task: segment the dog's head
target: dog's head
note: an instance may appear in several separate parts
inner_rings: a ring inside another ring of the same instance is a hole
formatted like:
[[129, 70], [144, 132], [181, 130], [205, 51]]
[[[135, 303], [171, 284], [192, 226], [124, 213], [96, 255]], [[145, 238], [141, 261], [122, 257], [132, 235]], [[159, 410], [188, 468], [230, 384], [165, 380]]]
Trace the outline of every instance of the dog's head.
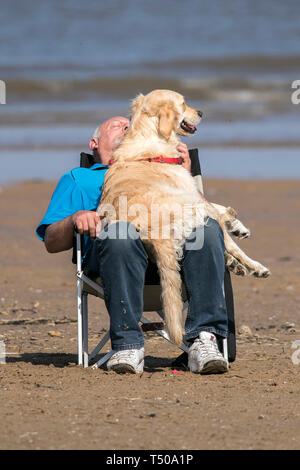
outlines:
[[172, 132], [184, 136], [189, 136], [195, 133], [202, 116], [202, 112], [188, 106], [185, 102], [184, 97], [180, 94], [170, 90], [155, 90], [146, 95], [140, 95], [133, 101], [131, 109], [131, 118], [136, 122], [145, 115], [153, 119], [156, 125], [157, 132], [167, 140], [170, 139]]

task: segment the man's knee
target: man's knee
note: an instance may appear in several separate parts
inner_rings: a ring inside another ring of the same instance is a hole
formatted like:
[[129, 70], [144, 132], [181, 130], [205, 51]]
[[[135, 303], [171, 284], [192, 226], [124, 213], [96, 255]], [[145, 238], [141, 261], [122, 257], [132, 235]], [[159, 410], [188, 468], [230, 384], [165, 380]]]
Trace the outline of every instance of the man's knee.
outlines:
[[208, 218], [207, 223], [204, 228], [204, 247], [213, 249], [217, 248], [221, 246], [224, 250], [224, 236], [223, 231], [221, 227], [217, 221], [211, 218]]
[[118, 256], [126, 256], [136, 250], [136, 245], [141, 243], [140, 239], [139, 234], [134, 226], [128, 222], [124, 221], [118, 221], [120, 222], [113, 223], [109, 225], [101, 232], [99, 236], [99, 240], [104, 244], [106, 249], [111, 253]]

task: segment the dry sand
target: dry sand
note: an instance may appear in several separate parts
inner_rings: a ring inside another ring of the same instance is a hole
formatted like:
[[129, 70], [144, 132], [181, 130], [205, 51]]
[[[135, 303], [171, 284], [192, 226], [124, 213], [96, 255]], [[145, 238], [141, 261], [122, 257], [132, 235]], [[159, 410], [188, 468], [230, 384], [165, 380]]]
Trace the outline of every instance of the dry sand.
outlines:
[[[272, 277], [266, 280], [233, 277], [237, 330], [246, 324], [252, 331], [237, 335], [237, 358], [226, 375], [199, 376], [186, 371], [172, 372], [171, 362], [179, 353], [176, 348], [152, 333], [146, 335], [145, 371], [142, 376], [118, 375], [101, 370], [83, 369], [76, 365], [76, 285], [70, 252], [53, 255], [48, 254], [34, 234], [35, 227], [43, 215], [55, 184], [42, 182], [21, 183], [1, 190], [1, 228], [0, 340], [4, 341], [8, 355], [6, 364], [0, 364], [0, 449], [296, 449], [300, 448], [300, 363], [300, 352], [292, 347], [300, 337], [299, 307], [300, 297], [299, 233], [300, 181], [267, 182], [207, 180], [205, 184], [206, 195], [210, 200], [236, 208], [244, 222], [252, 231], [252, 238], [238, 243], [251, 256], [271, 268]], [[92, 298], [90, 302], [89, 334], [91, 347], [97, 342], [109, 324], [103, 301]]]

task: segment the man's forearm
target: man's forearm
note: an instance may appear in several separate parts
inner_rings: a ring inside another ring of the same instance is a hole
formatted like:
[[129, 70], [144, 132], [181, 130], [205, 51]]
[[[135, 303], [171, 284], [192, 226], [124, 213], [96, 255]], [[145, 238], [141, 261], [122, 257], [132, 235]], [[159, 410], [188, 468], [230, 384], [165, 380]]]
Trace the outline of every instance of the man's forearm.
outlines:
[[45, 234], [45, 247], [49, 253], [55, 253], [67, 250], [73, 247], [74, 225], [73, 217], [72, 215], [68, 217], [52, 224], [47, 227]]
[[97, 228], [101, 227], [100, 222], [100, 217], [96, 211], [81, 210], [65, 218], [48, 226], [45, 235], [45, 245], [48, 252], [55, 253], [70, 249], [73, 245], [74, 227], [76, 226], [79, 233], [83, 235], [90, 236], [92, 239], [96, 237]]

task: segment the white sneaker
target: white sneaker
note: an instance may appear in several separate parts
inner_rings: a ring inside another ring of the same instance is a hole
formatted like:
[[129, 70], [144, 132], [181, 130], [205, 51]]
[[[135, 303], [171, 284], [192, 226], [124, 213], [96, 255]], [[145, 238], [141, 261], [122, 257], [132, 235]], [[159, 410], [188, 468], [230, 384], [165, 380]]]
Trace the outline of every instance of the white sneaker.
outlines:
[[223, 356], [219, 350], [216, 338], [214, 334], [206, 331], [202, 331], [189, 349], [188, 356], [188, 366], [191, 371], [195, 373], [207, 374], [210, 373], [222, 373], [227, 372], [229, 367], [228, 362]]
[[140, 348], [142, 349], [137, 349], [121, 350], [114, 353], [107, 363], [107, 370], [112, 370], [118, 373], [142, 373], [144, 365], [144, 348]]

